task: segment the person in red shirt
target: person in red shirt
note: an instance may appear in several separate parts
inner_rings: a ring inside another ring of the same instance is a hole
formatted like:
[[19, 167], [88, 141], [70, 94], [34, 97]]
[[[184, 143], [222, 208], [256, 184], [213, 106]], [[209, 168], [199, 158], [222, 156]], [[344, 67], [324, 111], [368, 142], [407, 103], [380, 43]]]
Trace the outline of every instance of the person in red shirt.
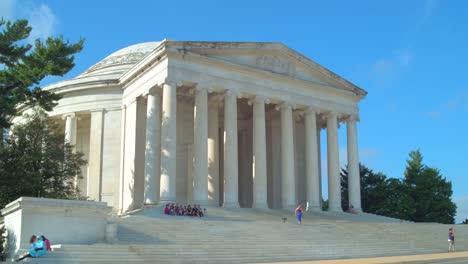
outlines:
[[296, 217], [298, 224], [301, 224], [302, 220], [303, 209], [302, 208], [302, 204], [299, 204], [297, 208], [295, 210]]
[[169, 204], [166, 204], [165, 208], [164, 209], [164, 214], [165, 214], [169, 215], [170, 213]]

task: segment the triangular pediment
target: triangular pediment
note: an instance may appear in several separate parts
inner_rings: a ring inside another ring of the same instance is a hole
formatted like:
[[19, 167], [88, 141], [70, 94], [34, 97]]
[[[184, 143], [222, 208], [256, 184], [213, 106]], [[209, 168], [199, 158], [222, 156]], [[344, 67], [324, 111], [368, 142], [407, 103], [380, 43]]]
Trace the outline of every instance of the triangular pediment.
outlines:
[[205, 55], [213, 58], [224, 61], [249, 67], [269, 72], [285, 75], [294, 78], [311, 82], [323, 84], [332, 85], [321, 78], [302, 67], [293, 61], [287, 59], [280, 55], [266, 54], [252, 54], [250, 55]]
[[289, 78], [311, 83], [328, 86], [352, 92], [362, 98], [366, 96], [367, 92], [317, 63], [284, 45], [280, 43], [256, 42], [209, 42], [187, 41], [179, 41], [163, 40], [154, 50], [134, 66], [120, 78], [123, 83], [138, 75], [147, 65], [159, 60], [164, 53], [178, 55], [195, 55], [195, 57], [203, 57], [214, 62], [225, 63], [242, 67], [246, 70], [258, 71], [281, 75]]
[[322, 66], [282, 44], [278, 43], [237, 42], [172, 42], [177, 46], [181, 44], [184, 51], [224, 62], [243, 66], [262, 71], [283, 75], [291, 78], [313, 83], [335, 87], [341, 89], [353, 91], [357, 94], [366, 95], [365, 91], [344, 79]]

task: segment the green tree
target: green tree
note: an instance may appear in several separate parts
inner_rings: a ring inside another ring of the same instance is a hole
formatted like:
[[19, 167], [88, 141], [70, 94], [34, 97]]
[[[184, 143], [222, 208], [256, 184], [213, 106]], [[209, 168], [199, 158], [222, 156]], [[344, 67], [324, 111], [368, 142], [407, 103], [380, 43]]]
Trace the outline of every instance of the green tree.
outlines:
[[435, 222], [449, 224], [453, 224], [455, 219], [456, 209], [455, 203], [451, 200], [452, 192], [452, 184], [443, 177], [438, 169], [426, 166], [423, 162], [423, 157], [420, 150], [410, 152], [404, 176], [404, 182], [408, 189], [408, 193], [414, 202], [414, 211], [411, 217], [411, 220], [417, 222]]
[[74, 66], [74, 55], [82, 50], [84, 41], [82, 38], [76, 43], [72, 43], [63, 40], [62, 36], [55, 38], [50, 37], [43, 41], [39, 39], [35, 40], [34, 45], [29, 44], [24, 40], [28, 38], [32, 29], [28, 24], [27, 20], [19, 20], [12, 22], [0, 19], [0, 67], [0, 101], [0, 141], [2, 141], [5, 129], [11, 126], [10, 119], [18, 114], [18, 106], [22, 105], [33, 106], [39, 106], [49, 112], [56, 104], [56, 102], [60, 97], [56, 94], [43, 90], [39, 86], [40, 82], [47, 76], [62, 76], [71, 70]]
[[13, 128], [13, 133], [11, 138], [6, 140], [5, 144], [0, 145], [0, 208], [2, 208], [8, 203], [22, 196], [73, 199], [81, 198], [79, 191], [75, 186], [76, 177], [81, 174], [81, 166], [86, 163], [81, 152], [74, 152], [72, 145], [64, 143], [64, 135], [57, 132], [59, 131], [57, 125], [53, 120], [49, 119], [46, 113], [42, 110], [37, 110], [32, 114], [25, 117], [25, 123], [17, 125]]
[[376, 214], [399, 219], [407, 220], [411, 220], [411, 217], [414, 212], [414, 209], [412, 197], [408, 193], [408, 189], [406, 185], [399, 179], [393, 178], [387, 178], [383, 184], [379, 185], [375, 192], [378, 193], [379, 200], [372, 201], [368, 211]]
[[464, 224], [468, 224], [468, 219], [466, 219], [461, 223]]
[[[361, 207], [364, 212], [370, 212], [369, 208], [373, 207], [373, 204], [377, 201], [379, 201], [385, 198], [385, 195], [381, 194], [379, 190], [385, 182], [386, 178], [384, 174], [380, 173], [376, 173], [372, 170], [365, 166], [361, 164], [359, 166], [360, 179], [361, 193]], [[348, 172], [347, 168], [341, 168], [341, 188], [342, 206], [343, 210], [347, 210], [349, 205], [348, 200]]]
[[[409, 220], [414, 209], [413, 209], [411, 197], [407, 193], [407, 189], [401, 180], [386, 177], [382, 172], [375, 172], [371, 169], [361, 164], [359, 165], [360, 172], [361, 196], [361, 207], [364, 212], [376, 214], [400, 219]], [[348, 171], [344, 167], [341, 171], [342, 206], [345, 211], [348, 209]]]

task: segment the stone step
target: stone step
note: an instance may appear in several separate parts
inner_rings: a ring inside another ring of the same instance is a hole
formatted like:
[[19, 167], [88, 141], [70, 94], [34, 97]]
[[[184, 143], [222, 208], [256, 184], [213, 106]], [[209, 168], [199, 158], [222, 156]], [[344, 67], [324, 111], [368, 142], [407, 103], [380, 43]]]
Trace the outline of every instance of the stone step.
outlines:
[[[209, 209], [210, 214], [203, 218], [177, 217], [167, 216], [149, 207], [146, 211], [119, 218], [111, 218], [110, 221], [118, 224], [117, 240], [114, 244], [65, 245], [44, 258], [37, 259], [35, 263], [73, 263], [136, 263], [140, 262], [179, 263], [241, 263], [328, 259], [332, 258], [386, 256], [445, 252], [447, 247], [447, 237], [448, 225], [403, 223], [373, 216], [323, 212], [306, 214], [303, 225], [297, 225], [291, 213], [283, 210], [260, 210], [237, 209], [233, 210]], [[468, 228], [457, 230], [457, 237], [468, 237]], [[468, 247], [468, 242], [461, 239], [457, 241], [457, 247]], [[283, 224], [280, 218], [287, 214], [288, 222]]]

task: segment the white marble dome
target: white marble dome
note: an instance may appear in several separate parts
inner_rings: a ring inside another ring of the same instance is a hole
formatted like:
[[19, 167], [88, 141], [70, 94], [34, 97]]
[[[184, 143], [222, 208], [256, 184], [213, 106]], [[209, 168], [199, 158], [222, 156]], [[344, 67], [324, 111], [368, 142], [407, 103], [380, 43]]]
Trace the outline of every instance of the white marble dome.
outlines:
[[111, 54], [102, 60], [93, 65], [84, 72], [78, 76], [78, 78], [85, 77], [106, 75], [113, 74], [121, 75], [141, 60], [158, 46], [159, 46], [160, 42], [145, 42], [126, 47]]

